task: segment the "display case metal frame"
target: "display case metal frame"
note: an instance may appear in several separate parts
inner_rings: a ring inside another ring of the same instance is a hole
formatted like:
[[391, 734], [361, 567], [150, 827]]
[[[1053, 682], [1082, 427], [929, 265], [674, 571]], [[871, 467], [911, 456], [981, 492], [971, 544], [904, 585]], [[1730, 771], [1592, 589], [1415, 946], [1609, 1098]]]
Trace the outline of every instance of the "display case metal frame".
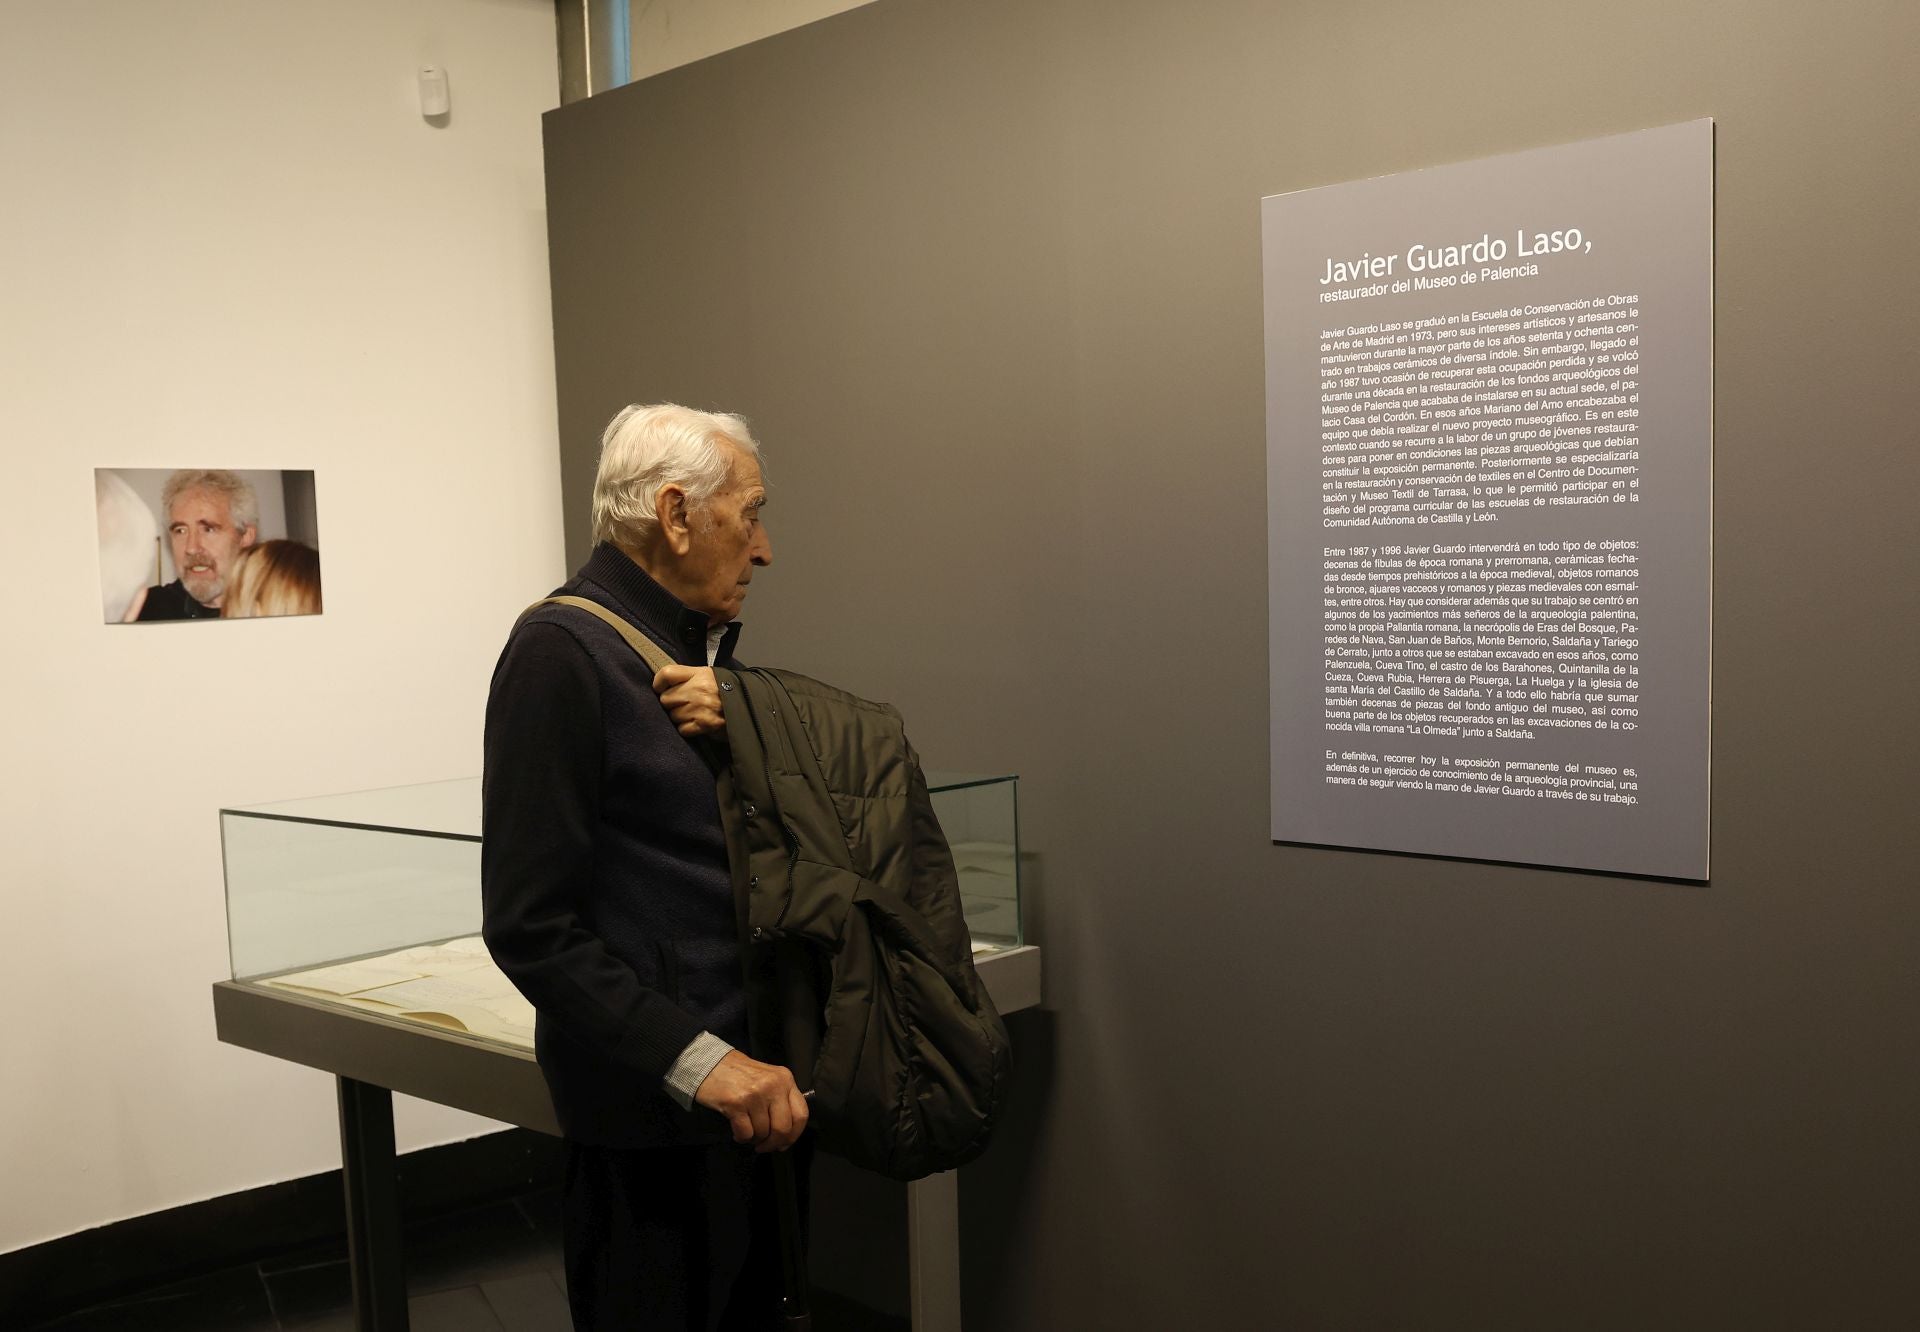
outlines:
[[[532, 1051], [241, 980], [228, 980], [211, 987], [219, 1040], [331, 1073], [336, 1076], [355, 1324], [362, 1332], [398, 1332], [408, 1326], [392, 1106], [394, 1091], [555, 1136], [560, 1134], [550, 1098]], [[960, 1332], [957, 1180], [949, 1173], [908, 1184], [910, 1297], [913, 1332]], [[977, 956], [978, 973], [1003, 1014], [1040, 1003], [1040, 950], [1030, 944]]]

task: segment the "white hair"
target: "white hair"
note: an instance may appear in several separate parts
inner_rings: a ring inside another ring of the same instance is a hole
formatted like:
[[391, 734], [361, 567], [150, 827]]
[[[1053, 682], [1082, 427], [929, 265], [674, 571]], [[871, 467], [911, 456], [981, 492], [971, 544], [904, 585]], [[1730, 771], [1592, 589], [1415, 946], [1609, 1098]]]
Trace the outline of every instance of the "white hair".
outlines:
[[112, 471], [96, 470], [96, 501], [103, 614], [105, 623], [120, 623], [134, 595], [156, 576], [158, 527], [151, 509], [122, 477]]
[[257, 497], [250, 483], [228, 469], [183, 469], [174, 472], [165, 484], [162, 495], [162, 507], [168, 523], [172, 523], [172, 506], [182, 494], [191, 490], [206, 490], [223, 496], [227, 501], [230, 521], [235, 528], [241, 530], [251, 526], [258, 530], [259, 512]]
[[671, 484], [685, 489], [692, 507], [702, 505], [724, 487], [732, 470], [725, 444], [758, 461], [760, 453], [744, 419], [735, 415], [705, 412], [674, 404], [635, 405], [620, 410], [605, 429], [592, 496], [592, 540], [631, 546], [643, 545], [657, 529], [656, 496], [661, 487]]

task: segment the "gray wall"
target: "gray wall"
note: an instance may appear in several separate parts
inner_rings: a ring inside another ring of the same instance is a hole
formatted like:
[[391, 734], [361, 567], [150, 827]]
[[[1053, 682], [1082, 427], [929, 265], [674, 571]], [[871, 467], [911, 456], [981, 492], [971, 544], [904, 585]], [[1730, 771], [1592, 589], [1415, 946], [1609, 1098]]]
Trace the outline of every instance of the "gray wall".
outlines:
[[[964, 1177], [969, 1326], [989, 1332], [1096, 1328], [1905, 1328], [1920, 1303], [1920, 901], [1910, 854], [1917, 604], [1909, 515], [1919, 478], [1912, 253], [1920, 8], [1906, 3], [1613, 5], [888, 0], [556, 112], [547, 123], [562, 460], [575, 557], [598, 428], [625, 401], [671, 398], [748, 412], [769, 448], [775, 563], [749, 602], [747, 652], [899, 703], [937, 766], [1020, 771], [1033, 934], [1048, 950], [1048, 1010], [1016, 1021], [1026, 1080], [999, 1147]], [[1714, 870], [1707, 887], [1267, 843], [1265, 525], [1258, 198], [1265, 194], [1710, 115], [1719, 121]]]

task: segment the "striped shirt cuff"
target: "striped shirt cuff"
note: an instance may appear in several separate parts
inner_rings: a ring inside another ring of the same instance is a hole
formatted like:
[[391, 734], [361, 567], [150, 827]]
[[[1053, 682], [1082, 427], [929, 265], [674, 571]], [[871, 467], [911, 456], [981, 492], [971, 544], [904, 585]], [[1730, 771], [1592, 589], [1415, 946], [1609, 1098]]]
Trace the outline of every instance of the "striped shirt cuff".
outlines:
[[703, 1032], [689, 1043], [666, 1074], [664, 1081], [667, 1094], [684, 1110], [693, 1109], [695, 1093], [712, 1070], [734, 1048], [710, 1032]]

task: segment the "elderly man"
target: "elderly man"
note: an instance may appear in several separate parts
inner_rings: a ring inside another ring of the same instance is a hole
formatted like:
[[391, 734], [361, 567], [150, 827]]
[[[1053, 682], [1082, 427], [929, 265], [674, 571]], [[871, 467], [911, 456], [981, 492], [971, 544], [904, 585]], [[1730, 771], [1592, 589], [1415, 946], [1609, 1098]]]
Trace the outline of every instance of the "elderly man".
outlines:
[[127, 612], [138, 621], [218, 618], [239, 553], [255, 544], [258, 533], [258, 503], [251, 485], [228, 470], [176, 470], [165, 485], [162, 497], [173, 564], [177, 576], [173, 582], [148, 588]]
[[625, 408], [606, 429], [592, 496], [594, 552], [558, 593], [595, 601], [653, 640], [677, 663], [654, 673], [614, 628], [579, 607], [542, 605], [516, 624], [494, 672], [486, 719], [482, 869], [486, 940], [498, 963], [538, 1010], [536, 1052], [570, 1148], [563, 1207], [569, 1299], [578, 1329], [759, 1329], [773, 1325], [779, 1306], [779, 1243], [768, 1156], [797, 1142], [808, 1120], [807, 1104], [785, 1068], [759, 1063], [734, 1048], [747, 1040], [739, 932], [714, 777], [698, 746], [720, 742], [723, 720], [712, 665], [733, 665], [740, 609], [755, 571], [771, 563], [757, 445], [740, 418], [666, 405]]

